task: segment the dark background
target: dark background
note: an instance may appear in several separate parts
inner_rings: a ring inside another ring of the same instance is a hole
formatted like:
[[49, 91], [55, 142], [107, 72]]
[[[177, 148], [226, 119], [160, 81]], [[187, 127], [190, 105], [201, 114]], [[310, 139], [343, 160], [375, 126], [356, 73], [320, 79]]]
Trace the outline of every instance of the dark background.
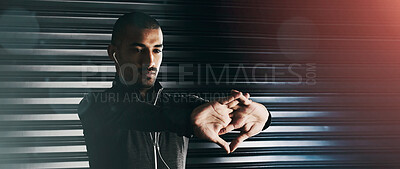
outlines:
[[[387, 0], [291, 1], [186, 1], [182, 0], [148, 1], [114, 1], [46, 0], [16, 1], [6, 0], [0, 2], [0, 134], [0, 169], [27, 168], [88, 168], [87, 156], [80, 123], [76, 113], [77, 105], [85, 93], [109, 88], [115, 72], [112, 61], [107, 57], [106, 48], [110, 41], [112, 26], [118, 17], [135, 9], [148, 13], [159, 21], [164, 33], [165, 48], [161, 72], [158, 77], [168, 92], [185, 94], [193, 93], [209, 99], [227, 94], [231, 88], [250, 93], [253, 100], [263, 103], [273, 115], [272, 126], [258, 135], [249, 139], [232, 154], [228, 155], [214, 144], [196, 139], [191, 139], [186, 168], [399, 168], [400, 104], [400, 59], [399, 55], [400, 39], [400, 2]], [[235, 137], [238, 132], [233, 132], [223, 136], [228, 141]], [[181, 69], [190, 74], [183, 74]]]

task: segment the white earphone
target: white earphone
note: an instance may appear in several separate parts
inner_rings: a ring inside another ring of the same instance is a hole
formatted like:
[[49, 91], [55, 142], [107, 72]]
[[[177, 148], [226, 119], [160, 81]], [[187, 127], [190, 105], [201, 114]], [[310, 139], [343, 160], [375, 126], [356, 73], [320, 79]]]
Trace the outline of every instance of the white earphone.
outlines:
[[[120, 70], [119, 73], [119, 75], [121, 80], [126, 84], [126, 82], [124, 78], [123, 79], [123, 74]], [[117, 61], [115, 54], [117, 53], [115, 52], [114, 51], [113, 56], [114, 57], [116, 64], [117, 62], [118, 67], [119, 65], [118, 59]]]
[[115, 54], [117, 53], [115, 52], [114, 51], [113, 56], [117, 64], [119, 65], [118, 60], [117, 61]]

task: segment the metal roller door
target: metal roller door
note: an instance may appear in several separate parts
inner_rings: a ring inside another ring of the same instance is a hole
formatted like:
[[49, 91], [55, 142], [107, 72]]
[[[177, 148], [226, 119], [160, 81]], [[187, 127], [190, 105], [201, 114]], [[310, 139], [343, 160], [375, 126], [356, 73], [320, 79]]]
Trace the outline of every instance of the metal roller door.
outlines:
[[[377, 168], [399, 168], [400, 104], [400, 56], [400, 23], [399, 2], [393, 1], [352, 0], [326, 1], [188, 1], [181, 0], [121, 1], [91, 0], [42, 0], [20, 1], [5, 0], [0, 2], [0, 134], [0, 169], [29, 168], [89, 168], [81, 125], [76, 112], [77, 105], [85, 93], [110, 88], [115, 72], [113, 64], [107, 56], [106, 49], [111, 37], [112, 26], [118, 17], [134, 9], [142, 10], [158, 19], [164, 32], [165, 47], [161, 73], [159, 77], [168, 92], [185, 94], [190, 93], [209, 99], [225, 95], [232, 88], [251, 93], [253, 100], [265, 104], [273, 115], [272, 126], [258, 135], [245, 141], [233, 154], [227, 155], [217, 145], [196, 139], [191, 139], [186, 168]], [[229, 141], [239, 134], [235, 131], [222, 137]]]

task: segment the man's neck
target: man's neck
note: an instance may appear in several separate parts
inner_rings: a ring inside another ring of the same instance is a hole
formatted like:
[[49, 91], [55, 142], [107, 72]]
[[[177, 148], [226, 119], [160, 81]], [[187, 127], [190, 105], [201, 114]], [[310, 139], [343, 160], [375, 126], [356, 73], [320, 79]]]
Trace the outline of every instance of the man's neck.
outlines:
[[141, 88], [139, 89], [140, 95], [143, 97], [141, 98], [145, 98], [147, 92], [152, 91], [150, 90], [151, 88], [152, 87], [148, 88]]
[[115, 79], [117, 84], [120, 84], [122, 86], [128, 87], [132, 89], [135, 88], [136, 88], [142, 98], [145, 98], [147, 93], [149, 92], [153, 92], [157, 87], [158, 89], [157, 84], [159, 82], [155, 82], [151, 87], [145, 87], [140, 85], [136, 83], [137, 84], [126, 85], [124, 80], [123, 79], [121, 80], [119, 76], [118, 75], [118, 74], [115, 75], [116, 79]]

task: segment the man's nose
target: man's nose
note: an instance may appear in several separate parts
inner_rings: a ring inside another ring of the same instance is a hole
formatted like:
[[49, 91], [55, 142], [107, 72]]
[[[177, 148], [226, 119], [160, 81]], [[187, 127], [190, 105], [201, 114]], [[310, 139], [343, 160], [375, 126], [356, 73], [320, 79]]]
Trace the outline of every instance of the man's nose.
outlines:
[[154, 54], [150, 51], [152, 50], [146, 50], [146, 52], [144, 53], [142, 66], [146, 66], [146, 68], [153, 67], [155, 64], [155, 59]]

